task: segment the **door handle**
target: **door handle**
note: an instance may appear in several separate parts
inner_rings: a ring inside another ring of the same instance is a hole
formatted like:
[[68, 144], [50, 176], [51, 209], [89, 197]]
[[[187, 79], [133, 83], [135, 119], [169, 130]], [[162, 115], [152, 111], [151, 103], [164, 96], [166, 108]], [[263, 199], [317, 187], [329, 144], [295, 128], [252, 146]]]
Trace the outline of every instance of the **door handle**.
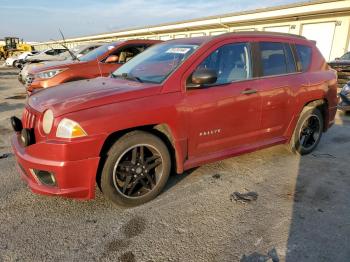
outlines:
[[243, 94], [248, 95], [257, 93], [257, 90], [253, 89], [246, 89], [240, 93]]

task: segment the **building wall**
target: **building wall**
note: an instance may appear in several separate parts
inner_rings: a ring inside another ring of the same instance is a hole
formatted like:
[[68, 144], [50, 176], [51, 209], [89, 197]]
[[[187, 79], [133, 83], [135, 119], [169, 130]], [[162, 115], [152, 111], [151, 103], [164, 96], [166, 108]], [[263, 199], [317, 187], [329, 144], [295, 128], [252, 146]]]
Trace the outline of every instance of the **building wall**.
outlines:
[[[69, 48], [87, 42], [95, 42], [99, 41], [106, 42], [139, 38], [140, 39], [159, 39], [164, 41], [178, 38], [216, 35], [228, 32], [243, 31], [265, 31], [282, 32], [302, 35], [312, 40], [316, 40], [317, 45], [327, 60], [331, 60], [341, 55], [350, 49], [350, 0], [335, 0], [331, 1], [316, 1], [273, 8], [263, 9], [225, 15], [156, 26], [152, 27], [147, 27], [97, 35], [71, 39], [67, 39], [67, 44]], [[51, 42], [36, 44], [36, 49], [44, 49], [50, 47], [58, 47], [59, 45]]]

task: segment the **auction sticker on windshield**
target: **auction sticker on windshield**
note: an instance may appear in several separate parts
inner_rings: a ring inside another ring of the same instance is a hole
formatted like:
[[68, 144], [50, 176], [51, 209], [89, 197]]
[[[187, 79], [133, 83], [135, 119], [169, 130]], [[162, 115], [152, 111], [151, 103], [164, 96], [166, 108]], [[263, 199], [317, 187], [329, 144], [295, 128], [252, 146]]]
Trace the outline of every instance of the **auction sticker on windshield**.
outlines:
[[191, 48], [171, 48], [167, 50], [166, 53], [181, 54], [185, 54], [191, 50]]

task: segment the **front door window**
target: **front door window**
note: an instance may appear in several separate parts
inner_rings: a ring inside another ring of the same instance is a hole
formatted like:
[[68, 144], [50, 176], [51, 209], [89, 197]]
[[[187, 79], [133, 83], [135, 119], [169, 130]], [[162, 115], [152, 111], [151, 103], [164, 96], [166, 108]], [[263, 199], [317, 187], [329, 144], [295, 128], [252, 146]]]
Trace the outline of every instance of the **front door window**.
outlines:
[[248, 79], [252, 77], [252, 69], [250, 59], [250, 53], [249, 44], [245, 43], [237, 43], [235, 44], [231, 44], [225, 45], [221, 47], [216, 50], [210, 55], [199, 65], [197, 69], [207, 68], [210, 69], [214, 69], [216, 72], [218, 77], [217, 81], [215, 85], [225, 84], [237, 81], [240, 81]]

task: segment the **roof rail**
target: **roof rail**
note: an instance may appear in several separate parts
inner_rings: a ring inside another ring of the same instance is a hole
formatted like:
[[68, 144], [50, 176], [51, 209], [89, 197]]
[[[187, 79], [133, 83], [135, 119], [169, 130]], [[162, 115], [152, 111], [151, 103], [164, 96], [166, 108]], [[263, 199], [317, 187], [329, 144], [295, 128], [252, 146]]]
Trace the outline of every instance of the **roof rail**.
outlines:
[[223, 34], [217, 36], [213, 36], [213, 38], [214, 38], [226, 35], [246, 35], [271, 36], [278, 36], [293, 37], [301, 39], [307, 40], [307, 38], [303, 36], [294, 34], [277, 32], [259, 31], [240, 31], [238, 32], [231, 32]]

